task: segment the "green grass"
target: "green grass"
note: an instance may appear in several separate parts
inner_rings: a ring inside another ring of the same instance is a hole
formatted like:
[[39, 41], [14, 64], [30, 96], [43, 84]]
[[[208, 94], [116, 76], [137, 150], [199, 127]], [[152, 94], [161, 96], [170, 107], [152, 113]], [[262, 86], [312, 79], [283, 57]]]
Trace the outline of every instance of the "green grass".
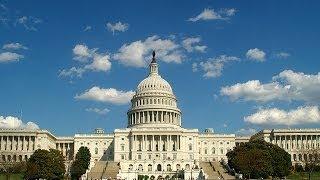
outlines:
[[[309, 176], [309, 174], [305, 172], [300, 172], [302, 173], [295, 173], [288, 176], [287, 179], [294, 180], [301, 180], [305, 179], [307, 180]], [[311, 175], [311, 180], [319, 180], [320, 178], [320, 172], [313, 172]]]
[[[9, 180], [22, 180], [23, 179], [23, 175], [21, 174], [10, 174], [9, 176]], [[7, 178], [6, 174], [0, 174], [0, 180], [7, 180]]]

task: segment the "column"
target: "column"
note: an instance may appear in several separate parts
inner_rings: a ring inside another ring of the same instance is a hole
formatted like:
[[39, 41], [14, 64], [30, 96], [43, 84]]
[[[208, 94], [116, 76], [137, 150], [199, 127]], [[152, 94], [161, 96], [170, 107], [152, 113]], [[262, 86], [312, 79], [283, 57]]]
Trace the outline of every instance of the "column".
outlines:
[[162, 151], [163, 150], [162, 143], [162, 139], [160, 134], [158, 147], [159, 151]]

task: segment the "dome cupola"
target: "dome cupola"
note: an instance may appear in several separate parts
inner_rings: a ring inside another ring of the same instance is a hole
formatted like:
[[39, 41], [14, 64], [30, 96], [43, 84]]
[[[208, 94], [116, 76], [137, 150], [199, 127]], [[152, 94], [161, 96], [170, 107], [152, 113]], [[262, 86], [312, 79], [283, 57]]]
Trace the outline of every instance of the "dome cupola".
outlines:
[[139, 83], [136, 92], [131, 101], [132, 105], [130, 110], [128, 112], [128, 126], [145, 125], [161, 124], [166, 125], [172, 125], [181, 126], [181, 113], [177, 106], [177, 101], [172, 89], [169, 83], [159, 75], [158, 64], [155, 57], [155, 51], [153, 51], [152, 56], [152, 60], [149, 66], [149, 73], [147, 77]]

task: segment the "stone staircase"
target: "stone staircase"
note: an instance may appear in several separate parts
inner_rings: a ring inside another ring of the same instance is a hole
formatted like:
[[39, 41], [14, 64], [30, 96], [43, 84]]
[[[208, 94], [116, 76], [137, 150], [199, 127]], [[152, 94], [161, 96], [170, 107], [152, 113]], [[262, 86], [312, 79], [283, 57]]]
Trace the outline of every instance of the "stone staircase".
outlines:
[[219, 174], [222, 178], [222, 179], [227, 180], [232, 180], [236, 179], [235, 177], [227, 173], [227, 172], [218, 161], [212, 161], [214, 162], [210, 162], [213, 167]]
[[94, 168], [93, 166], [89, 172], [88, 171], [87, 178], [89, 180], [93, 180], [110, 179], [116, 179], [117, 175], [119, 171], [119, 167], [117, 162], [107, 161], [99, 161], [95, 163]]
[[202, 169], [206, 175], [206, 179], [215, 180], [222, 179], [219, 175], [218, 173], [210, 163], [211, 162], [200, 162], [200, 164], [199, 164]]

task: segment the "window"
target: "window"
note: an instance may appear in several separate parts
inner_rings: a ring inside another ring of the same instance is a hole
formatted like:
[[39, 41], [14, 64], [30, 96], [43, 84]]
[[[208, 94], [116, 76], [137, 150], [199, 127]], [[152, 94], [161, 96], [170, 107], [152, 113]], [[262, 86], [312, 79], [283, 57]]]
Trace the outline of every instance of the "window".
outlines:
[[212, 154], [215, 154], [215, 148], [212, 148]]
[[193, 155], [191, 154], [189, 154], [189, 159], [192, 160], [193, 160]]
[[225, 154], [224, 153], [223, 149], [220, 149], [221, 154]]
[[125, 159], [125, 155], [121, 155], [121, 159], [124, 160]]
[[133, 165], [131, 163], [129, 166], [129, 171], [133, 170]]
[[98, 154], [98, 148], [96, 146], [95, 150], [95, 154]]
[[189, 144], [189, 151], [192, 151], [192, 144]]
[[189, 138], [189, 140], [192, 140], [192, 138]]
[[124, 145], [121, 145], [121, 151], [124, 151]]
[[207, 154], [207, 149], [205, 149], [205, 154]]
[[152, 165], [150, 163], [148, 166], [148, 171], [152, 171]]
[[143, 171], [143, 167], [142, 164], [139, 164], [138, 169], [138, 171]]
[[220, 144], [221, 145], [224, 143], [221, 141]]

